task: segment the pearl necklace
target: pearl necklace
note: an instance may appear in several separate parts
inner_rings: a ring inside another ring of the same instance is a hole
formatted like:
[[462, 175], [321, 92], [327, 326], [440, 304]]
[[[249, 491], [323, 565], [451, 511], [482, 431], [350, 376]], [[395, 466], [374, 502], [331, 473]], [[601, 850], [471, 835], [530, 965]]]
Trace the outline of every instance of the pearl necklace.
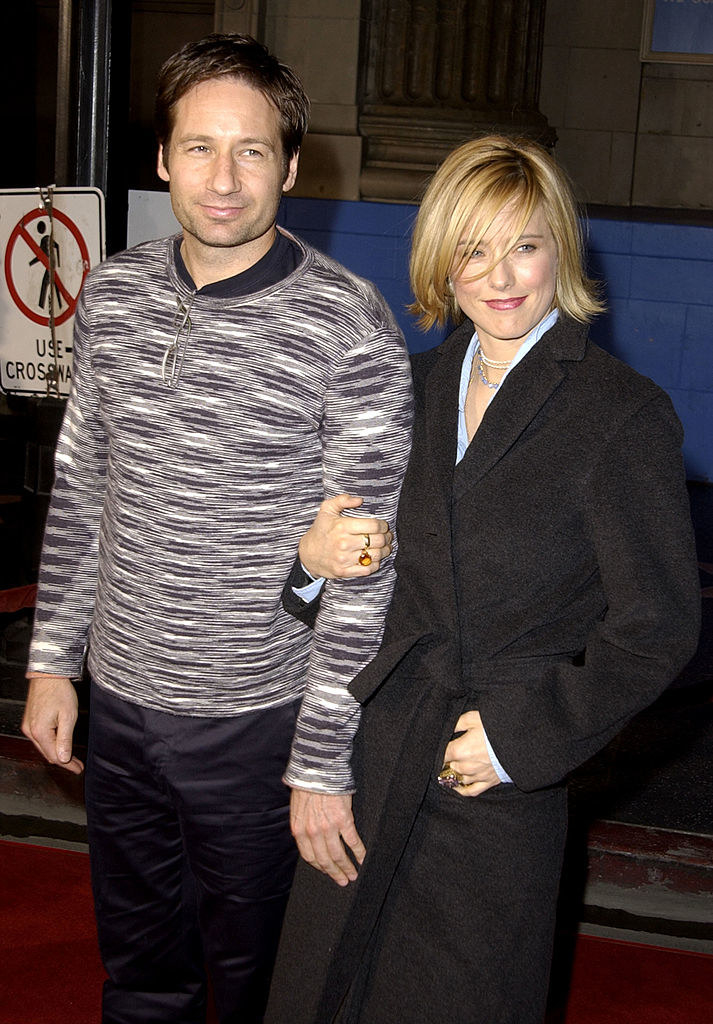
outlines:
[[488, 359], [481, 350], [479, 350], [481, 359], [484, 364], [490, 368], [497, 369], [507, 369], [511, 364], [512, 360], [504, 361], [499, 361]]

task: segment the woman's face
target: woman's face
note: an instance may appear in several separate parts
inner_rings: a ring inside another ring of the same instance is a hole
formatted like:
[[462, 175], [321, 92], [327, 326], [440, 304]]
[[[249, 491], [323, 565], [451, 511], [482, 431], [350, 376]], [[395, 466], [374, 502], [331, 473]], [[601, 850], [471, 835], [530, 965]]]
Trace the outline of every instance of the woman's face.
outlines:
[[[489, 349], [515, 354], [521, 343], [553, 307], [558, 263], [556, 243], [541, 206], [537, 207], [517, 240], [503, 253], [503, 248], [510, 240], [517, 211], [507, 205], [497, 216], [459, 274], [452, 276], [452, 284], [459, 307], [472, 320], [487, 356]], [[490, 271], [484, 273], [495, 259], [499, 260]], [[513, 347], [494, 346], [495, 342], [505, 343]], [[458, 259], [463, 250], [459, 246]]]

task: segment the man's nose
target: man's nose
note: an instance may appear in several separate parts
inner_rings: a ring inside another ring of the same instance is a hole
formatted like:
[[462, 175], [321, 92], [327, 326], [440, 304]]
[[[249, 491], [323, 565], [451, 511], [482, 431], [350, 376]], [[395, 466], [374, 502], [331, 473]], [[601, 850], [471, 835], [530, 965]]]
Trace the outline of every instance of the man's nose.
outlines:
[[231, 154], [216, 154], [212, 162], [210, 178], [208, 184], [209, 188], [219, 194], [226, 195], [240, 190], [240, 179], [238, 167]]

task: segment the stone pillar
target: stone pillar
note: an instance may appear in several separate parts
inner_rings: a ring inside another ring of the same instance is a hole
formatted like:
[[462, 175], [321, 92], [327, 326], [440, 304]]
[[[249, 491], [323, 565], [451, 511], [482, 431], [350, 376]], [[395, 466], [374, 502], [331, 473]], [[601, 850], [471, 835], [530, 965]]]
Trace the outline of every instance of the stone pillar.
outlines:
[[291, 195], [326, 198], [358, 200], [362, 153], [361, 139], [357, 127], [357, 90], [359, 59], [361, 0], [216, 0], [215, 26], [217, 31], [247, 32], [257, 38], [299, 73], [311, 102], [310, 127], [302, 148], [298, 178]]
[[451, 149], [464, 140], [489, 131], [530, 135], [547, 145], [554, 144], [554, 135], [538, 108], [538, 98], [545, 0], [365, 0], [362, 13], [365, 17], [362, 59], [363, 72], [359, 124], [365, 150], [360, 186], [363, 198], [410, 201], [417, 200], [427, 179]]
[[234, 32], [250, 35], [261, 40], [264, 28], [264, 0], [215, 0], [215, 31], [223, 33]]

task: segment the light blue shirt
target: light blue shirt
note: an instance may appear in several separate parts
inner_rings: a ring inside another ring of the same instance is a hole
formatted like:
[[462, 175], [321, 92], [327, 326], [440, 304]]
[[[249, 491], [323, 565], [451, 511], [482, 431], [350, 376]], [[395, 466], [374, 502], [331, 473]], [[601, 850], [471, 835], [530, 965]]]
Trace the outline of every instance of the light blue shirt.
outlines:
[[325, 581], [325, 578], [314, 578], [300, 562], [303, 572], [313, 581], [300, 588], [293, 587], [293, 592], [307, 604], [311, 603], [319, 594]]
[[[456, 464], [461, 461], [469, 444], [465, 418], [465, 402], [473, 365], [473, 361], [480, 349], [477, 331], [475, 331], [464, 356], [461, 373], [459, 394], [458, 438]], [[554, 309], [538, 324], [521, 345], [501, 380], [500, 386], [512, 370], [534, 346], [537, 342], [554, 324], [558, 318], [558, 310]]]

